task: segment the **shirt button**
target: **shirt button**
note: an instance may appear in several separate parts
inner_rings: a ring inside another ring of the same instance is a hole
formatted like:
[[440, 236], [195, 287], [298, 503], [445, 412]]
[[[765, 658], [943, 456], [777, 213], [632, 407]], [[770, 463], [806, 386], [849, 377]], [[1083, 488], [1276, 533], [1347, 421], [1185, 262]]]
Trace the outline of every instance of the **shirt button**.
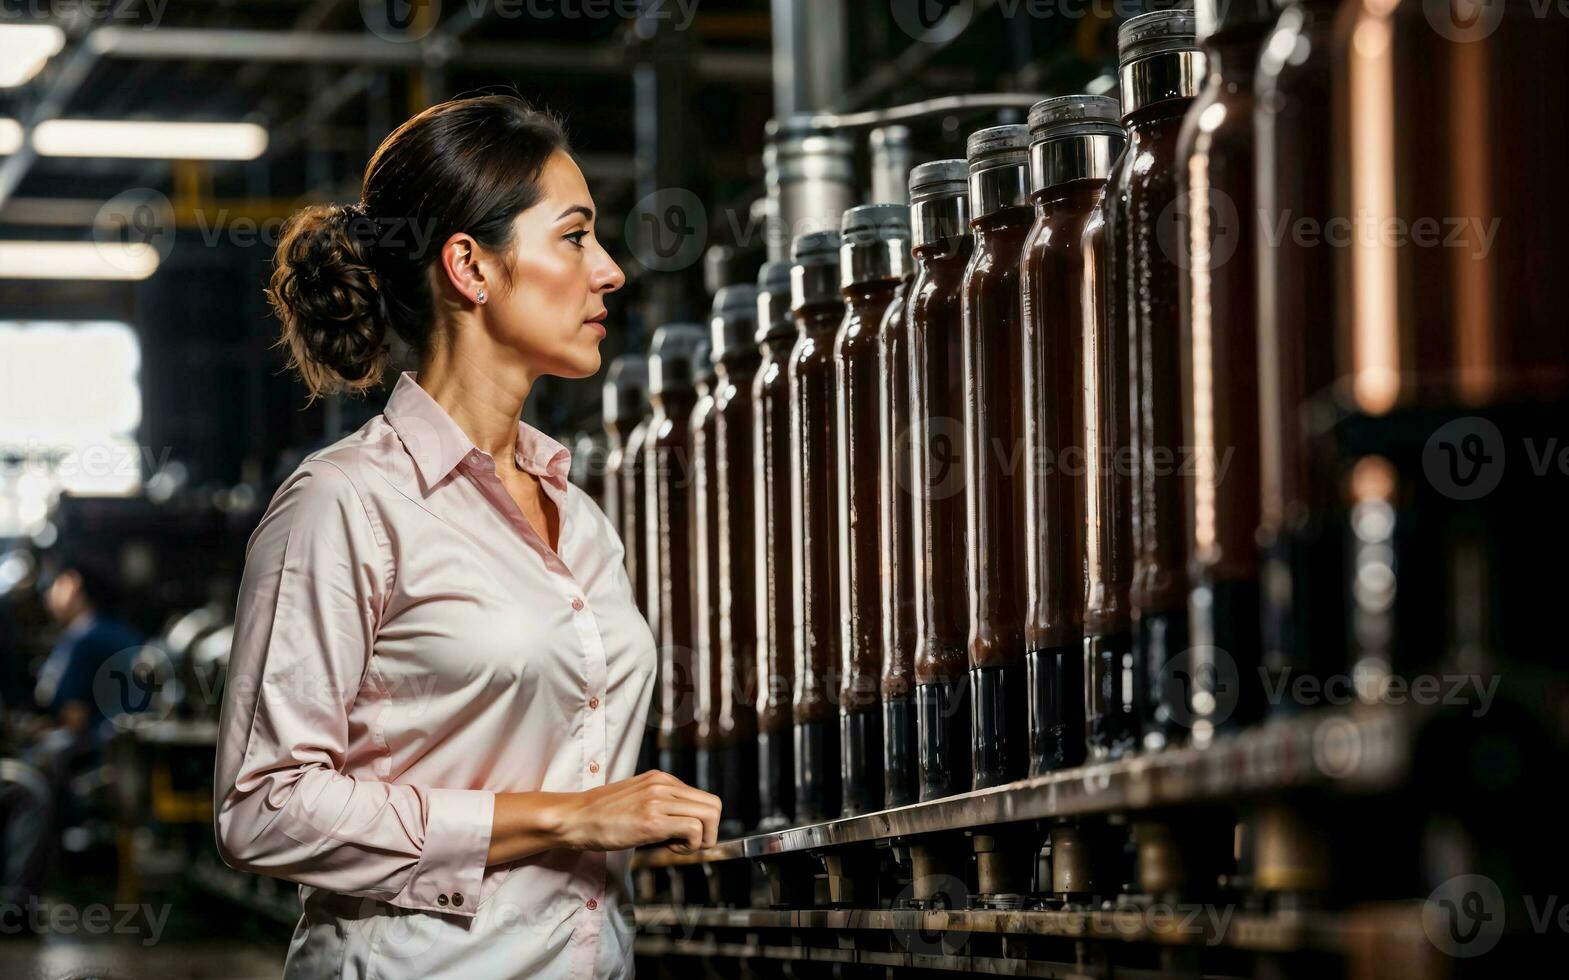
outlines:
[[599, 766], [597, 762], [591, 762], [588, 768], [591, 773], [597, 774], [599, 770]]
[[437, 897], [437, 904], [444, 907], [448, 904], [449, 900], [447, 895], [443, 894], [439, 894]]
[[588, 706], [592, 709], [596, 709], [599, 705], [599, 699], [596, 697], [591, 697], [588, 702]]
[[574, 598], [572, 601], [572, 608], [576, 611], [581, 611], [584, 607], [585, 604], [581, 598]]
[[587, 909], [591, 910], [597, 910], [598, 907], [597, 900], [591, 898], [587, 901], [586, 905]]

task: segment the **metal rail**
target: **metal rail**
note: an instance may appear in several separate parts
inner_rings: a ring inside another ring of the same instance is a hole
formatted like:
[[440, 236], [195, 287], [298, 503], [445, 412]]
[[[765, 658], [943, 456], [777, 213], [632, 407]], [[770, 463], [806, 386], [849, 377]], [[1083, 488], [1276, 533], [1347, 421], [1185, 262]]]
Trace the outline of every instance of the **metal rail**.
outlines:
[[1219, 740], [1205, 748], [1177, 748], [1119, 761], [1089, 765], [987, 789], [883, 811], [728, 840], [689, 856], [662, 849], [644, 849], [633, 856], [632, 868], [656, 868], [754, 858], [870, 841], [1053, 818], [1099, 814], [1233, 799], [1316, 785], [1354, 793], [1393, 786], [1407, 771], [1413, 731], [1420, 718], [1414, 710], [1383, 706], [1342, 711], [1328, 710], [1265, 725]]

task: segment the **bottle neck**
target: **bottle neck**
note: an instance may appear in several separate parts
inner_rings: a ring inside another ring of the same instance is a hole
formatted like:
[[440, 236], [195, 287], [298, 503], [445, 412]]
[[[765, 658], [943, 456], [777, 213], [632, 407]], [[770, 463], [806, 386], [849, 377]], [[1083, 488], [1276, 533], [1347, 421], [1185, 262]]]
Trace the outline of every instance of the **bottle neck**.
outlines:
[[912, 248], [919, 249], [939, 240], [967, 235], [969, 215], [968, 198], [963, 194], [953, 194], [944, 196], [920, 199], [911, 204]]
[[1104, 180], [1109, 174], [1113, 163], [1125, 144], [1125, 136], [1120, 132], [1114, 135], [1109, 133], [1085, 134], [1056, 139], [1044, 140], [1031, 145], [1030, 151], [1032, 188], [1036, 195], [1051, 188], [1077, 180], [1092, 179]]
[[1206, 71], [1205, 53], [1195, 49], [1166, 52], [1137, 60], [1122, 66], [1119, 73], [1122, 109], [1124, 119], [1145, 108], [1164, 101], [1193, 98], [1199, 93]]

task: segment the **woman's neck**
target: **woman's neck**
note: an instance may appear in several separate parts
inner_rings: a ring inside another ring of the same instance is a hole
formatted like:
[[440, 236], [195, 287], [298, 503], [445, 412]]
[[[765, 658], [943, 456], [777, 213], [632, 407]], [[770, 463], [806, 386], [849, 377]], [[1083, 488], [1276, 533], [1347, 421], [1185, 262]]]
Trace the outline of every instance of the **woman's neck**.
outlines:
[[530, 372], [515, 363], [497, 363], [454, 345], [455, 349], [434, 350], [423, 361], [417, 373], [417, 381], [481, 450], [488, 452], [500, 466], [512, 467], [518, 432], [518, 422], [534, 380]]

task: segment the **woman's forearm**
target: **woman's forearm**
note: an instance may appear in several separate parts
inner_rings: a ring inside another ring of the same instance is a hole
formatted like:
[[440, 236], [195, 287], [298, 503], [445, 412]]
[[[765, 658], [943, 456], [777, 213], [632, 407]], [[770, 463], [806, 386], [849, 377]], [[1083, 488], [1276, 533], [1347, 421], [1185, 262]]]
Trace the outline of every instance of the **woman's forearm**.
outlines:
[[513, 862], [547, 850], [574, 846], [568, 818], [571, 802], [580, 794], [560, 792], [505, 792], [496, 794], [492, 822], [492, 831], [487, 857], [487, 866]]

